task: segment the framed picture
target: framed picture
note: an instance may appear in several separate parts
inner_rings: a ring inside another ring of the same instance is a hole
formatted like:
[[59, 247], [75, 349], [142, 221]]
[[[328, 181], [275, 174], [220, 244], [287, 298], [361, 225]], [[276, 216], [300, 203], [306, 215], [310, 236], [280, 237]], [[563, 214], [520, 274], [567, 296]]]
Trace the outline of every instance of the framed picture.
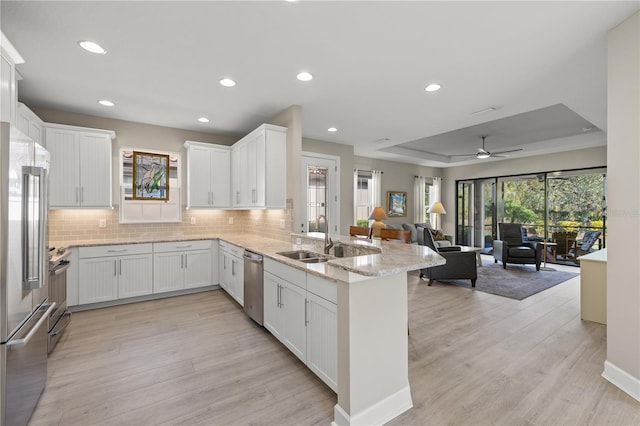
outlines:
[[133, 178], [134, 182], [133, 195], [133, 200], [144, 200], [169, 201], [169, 181], [168, 177], [169, 165], [169, 155], [133, 151]]
[[403, 217], [407, 216], [407, 192], [395, 191], [387, 191], [387, 213], [389, 217]]

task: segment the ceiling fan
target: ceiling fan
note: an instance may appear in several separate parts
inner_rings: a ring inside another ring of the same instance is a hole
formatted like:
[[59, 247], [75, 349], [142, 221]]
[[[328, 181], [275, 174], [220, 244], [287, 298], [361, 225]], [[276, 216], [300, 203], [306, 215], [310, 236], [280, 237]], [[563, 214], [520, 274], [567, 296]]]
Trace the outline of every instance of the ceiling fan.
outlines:
[[492, 157], [493, 158], [508, 158], [508, 156], [503, 154], [511, 153], [513, 152], [522, 151], [522, 148], [510, 150], [501, 151], [497, 152], [490, 152], [485, 149], [485, 140], [487, 136], [481, 136], [482, 140], [482, 147], [478, 149], [476, 153], [470, 154], [462, 154], [452, 155], [452, 157], [457, 156], [474, 156], [479, 159], [484, 159]]

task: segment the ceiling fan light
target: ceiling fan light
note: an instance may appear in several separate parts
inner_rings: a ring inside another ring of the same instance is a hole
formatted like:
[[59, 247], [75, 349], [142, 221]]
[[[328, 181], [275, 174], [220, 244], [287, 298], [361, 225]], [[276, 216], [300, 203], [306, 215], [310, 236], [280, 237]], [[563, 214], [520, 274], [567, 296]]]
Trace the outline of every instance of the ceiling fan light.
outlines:
[[478, 152], [476, 156], [479, 159], [485, 159], [490, 157], [490, 154], [487, 152]]

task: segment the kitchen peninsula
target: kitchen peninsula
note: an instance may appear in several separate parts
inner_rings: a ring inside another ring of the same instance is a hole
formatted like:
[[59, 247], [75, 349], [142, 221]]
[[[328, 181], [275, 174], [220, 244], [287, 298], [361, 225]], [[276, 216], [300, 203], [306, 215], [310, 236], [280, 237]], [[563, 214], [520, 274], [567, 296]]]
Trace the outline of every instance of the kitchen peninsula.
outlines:
[[[339, 425], [382, 424], [413, 407], [408, 376], [408, 340], [407, 271], [444, 264], [444, 259], [427, 247], [393, 242], [361, 240], [345, 236], [332, 236], [335, 244], [341, 245], [347, 257], [336, 258], [332, 256], [327, 262], [305, 263], [277, 254], [284, 251], [305, 250], [321, 253], [325, 240], [309, 234], [291, 234], [291, 243], [247, 234], [221, 234], [202, 236], [196, 240], [211, 240], [215, 246], [224, 241], [234, 245], [264, 255], [267, 261], [305, 272], [308, 281], [319, 278], [333, 286], [329, 291], [335, 295], [337, 314], [337, 401], [334, 411], [334, 424]], [[132, 241], [110, 241], [65, 243], [73, 247], [95, 247], [101, 245], [132, 244]], [[195, 239], [169, 237], [138, 241], [134, 244], [156, 244]], [[217, 283], [218, 275], [214, 271], [212, 283]]]

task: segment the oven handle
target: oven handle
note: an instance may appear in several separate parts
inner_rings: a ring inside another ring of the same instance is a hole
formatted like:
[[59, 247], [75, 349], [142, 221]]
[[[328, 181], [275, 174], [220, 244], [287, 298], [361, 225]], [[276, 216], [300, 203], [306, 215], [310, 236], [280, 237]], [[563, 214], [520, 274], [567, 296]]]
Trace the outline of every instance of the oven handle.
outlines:
[[[56, 323], [55, 328], [49, 332], [50, 336], [55, 336], [63, 332], [67, 327], [70, 323], [71, 319], [71, 314], [73, 314], [69, 311], [66, 311], [59, 319]], [[59, 327], [57, 326], [62, 325]]]
[[63, 265], [61, 265], [59, 266], [50, 271], [50, 275], [52, 276], [56, 276], [61, 274], [69, 269], [71, 265], [71, 263], [67, 263]]
[[54, 301], [48, 308], [47, 310], [41, 317], [24, 338], [13, 340], [6, 343], [7, 348], [18, 349], [26, 346], [36, 333], [41, 326], [48, 320], [50, 315], [53, 311], [57, 305]]

